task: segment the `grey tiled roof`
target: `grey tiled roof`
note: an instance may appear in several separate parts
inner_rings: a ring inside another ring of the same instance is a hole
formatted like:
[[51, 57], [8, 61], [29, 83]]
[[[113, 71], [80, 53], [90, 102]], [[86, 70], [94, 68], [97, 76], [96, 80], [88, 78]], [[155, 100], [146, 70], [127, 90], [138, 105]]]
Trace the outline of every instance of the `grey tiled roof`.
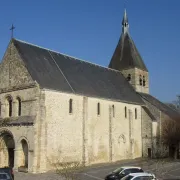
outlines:
[[131, 38], [129, 34], [130, 33], [122, 33], [119, 41], [114, 53], [110, 62], [109, 67], [110, 68], [118, 70], [128, 69], [132, 68], [136, 68], [135, 67], [148, 72], [148, 71], [143, 61], [141, 56], [136, 47], [135, 44]]
[[168, 106], [164, 103], [163, 103], [154, 97], [152, 95], [143, 93], [139, 93], [141, 96], [145, 101], [144, 101], [146, 104], [148, 108], [154, 117], [159, 118], [160, 115], [159, 112], [160, 111], [169, 116], [170, 118], [175, 119], [178, 117], [180, 117], [180, 113], [174, 109]]
[[157, 120], [155, 116], [153, 114], [151, 110], [150, 112], [150, 108], [145, 106], [142, 106], [142, 107], [147, 114], [148, 114], [152, 121], [156, 121]]
[[87, 96], [104, 98], [108, 99], [112, 99], [118, 101], [126, 102], [130, 103], [143, 104], [143, 101], [119, 71], [114, 70], [97, 65], [72, 57], [40, 47], [28, 43], [13, 39], [14, 44], [21, 56], [23, 60], [28, 71], [34, 80], [39, 84], [41, 88], [44, 88], [73, 93], [79, 94]]

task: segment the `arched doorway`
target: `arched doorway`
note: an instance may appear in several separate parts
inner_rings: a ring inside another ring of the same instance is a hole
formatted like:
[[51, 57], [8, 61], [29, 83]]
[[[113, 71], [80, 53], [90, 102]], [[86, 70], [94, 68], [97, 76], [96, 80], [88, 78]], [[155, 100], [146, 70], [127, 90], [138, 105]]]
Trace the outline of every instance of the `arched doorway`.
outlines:
[[22, 141], [21, 139], [22, 151], [22, 165], [23, 167], [28, 169], [28, 146], [27, 141], [23, 139]]
[[13, 136], [11, 133], [5, 130], [0, 132], [0, 165], [1, 167], [5, 166], [14, 167], [14, 154], [15, 144]]

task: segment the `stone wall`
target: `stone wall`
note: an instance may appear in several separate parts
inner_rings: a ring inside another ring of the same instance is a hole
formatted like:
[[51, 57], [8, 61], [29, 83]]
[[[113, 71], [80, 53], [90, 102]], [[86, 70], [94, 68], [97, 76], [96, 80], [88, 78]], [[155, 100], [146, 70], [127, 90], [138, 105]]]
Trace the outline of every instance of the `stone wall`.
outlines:
[[[152, 128], [153, 128], [152, 124], [153, 122], [151, 118], [147, 113], [143, 107], [142, 110], [142, 140], [143, 154], [142, 152], [143, 157], [152, 157], [153, 150], [152, 147], [153, 149], [152, 145], [153, 141], [152, 143]], [[149, 148], [149, 153], [148, 151]]]
[[1, 116], [0, 118], [7, 118], [9, 117], [8, 112], [9, 111], [8, 106], [9, 106], [7, 102], [7, 97], [11, 97], [12, 101], [12, 117], [18, 117], [18, 103], [17, 98], [20, 98], [21, 102], [21, 116], [35, 116], [37, 113], [37, 100], [39, 95], [39, 91], [38, 87], [31, 87], [33, 88], [19, 90], [15, 89], [13, 90], [15, 91], [3, 92], [5, 93], [0, 93], [1, 111]]
[[[131, 75], [131, 79], [130, 83], [134, 88], [137, 92], [148, 93], [149, 93], [149, 77], [148, 72], [141, 70], [137, 68], [133, 68], [131, 69], [123, 70], [121, 71], [125, 78], [129, 77], [128, 76], [129, 73]], [[145, 78], [145, 86], [140, 86], [139, 78], [141, 74], [142, 80], [142, 84], [143, 82], [143, 75]]]
[[[24, 139], [28, 144], [28, 168], [29, 172], [37, 171], [36, 170], [37, 166], [37, 162], [33, 160], [36, 155], [38, 150], [39, 149], [34, 146], [37, 144], [37, 139], [40, 138], [36, 136], [36, 132], [33, 125], [22, 125], [17, 123], [21, 123], [28, 124], [29, 120], [29, 119], [34, 121], [34, 124], [36, 124], [38, 111], [39, 103], [39, 90], [38, 86], [33, 88], [25, 89], [21, 90], [17, 90], [1, 93], [0, 94], [1, 110], [0, 125], [1, 123], [0, 132], [5, 129], [12, 133], [15, 143], [15, 165], [14, 167], [16, 171], [20, 165], [21, 167], [22, 163], [21, 164], [23, 158], [22, 151], [22, 147], [21, 140]], [[6, 101], [6, 98], [10, 96], [12, 99], [12, 116], [10, 117], [8, 116], [8, 112], [9, 110], [8, 105]], [[18, 116], [18, 107], [17, 98], [18, 96], [21, 100], [21, 114], [22, 115]], [[6, 126], [6, 122], [8, 123], [12, 123], [16, 122], [16, 125], [10, 126], [11, 125]], [[21, 119], [21, 122], [19, 122], [19, 119]], [[3, 120], [3, 125], [2, 123]]]
[[[45, 100], [46, 116], [47, 132], [46, 136], [47, 140], [46, 152], [47, 154], [47, 170], [52, 163], [60, 162], [73, 161], [82, 161], [82, 154], [83, 144], [82, 146], [83, 141], [82, 137], [83, 107], [83, 96], [77, 96], [73, 94], [68, 94], [52, 91], [47, 90], [45, 93]], [[72, 113], [69, 113], [69, 102], [72, 98]]]
[[[71, 161], [78, 161], [83, 162], [87, 165], [97, 163], [116, 161], [122, 159], [141, 157], [142, 153], [141, 130], [141, 107], [137, 105], [133, 105], [119, 102], [113, 102], [109, 100], [81, 96], [73, 94], [68, 94], [49, 90], [45, 90], [45, 100], [47, 131], [47, 138], [46, 151], [48, 164], [47, 165], [47, 169], [51, 168], [50, 163], [58, 161], [62, 162]], [[69, 113], [69, 100], [72, 99], [72, 113]], [[125, 105], [127, 109], [127, 116], [125, 119]], [[135, 107], [137, 110], [137, 119], [135, 119]], [[98, 115], [98, 102], [100, 106], [100, 112]]]
[[[0, 64], [0, 119], [1, 129], [6, 128], [12, 134], [16, 144], [17, 140], [23, 138], [28, 142], [28, 156], [29, 161], [28, 168], [30, 172], [37, 172], [40, 167], [38, 168], [39, 161], [40, 161], [41, 154], [40, 152], [42, 148], [40, 147], [41, 143], [40, 139], [43, 139], [41, 133], [41, 120], [43, 109], [41, 105], [42, 103], [42, 98], [40, 90], [38, 84], [32, 80], [31, 76], [28, 71], [25, 65], [13, 43], [12, 44], [12, 40], [9, 44], [2, 61]], [[16, 145], [15, 150], [15, 167], [16, 171], [20, 165], [18, 162], [23, 158], [22, 153]], [[9, 104], [8, 99], [12, 99], [12, 114], [9, 118]], [[18, 112], [19, 107], [17, 98], [19, 98], [21, 102], [21, 113]], [[34, 125], [24, 125], [30, 121], [34, 120]], [[10, 123], [14, 125], [7, 125], [5, 124]]]
[[[135, 68], [135, 77], [136, 87], [136, 91], [149, 94], [149, 77], [148, 72], [141, 70], [137, 68]], [[140, 74], [142, 78], [143, 81], [143, 75], [145, 78], [145, 86], [140, 86], [139, 80]]]
[[[24, 157], [22, 147], [22, 140], [24, 140], [27, 142], [28, 146], [28, 169], [31, 173], [33, 170], [34, 166], [33, 162], [34, 150], [34, 137], [33, 139], [34, 130], [33, 126], [13, 126], [9, 127], [0, 127], [0, 132], [7, 132], [12, 134], [13, 136], [15, 145], [14, 154], [15, 159], [14, 160], [14, 170], [18, 170], [18, 166], [19, 167], [23, 165], [23, 159]], [[1, 144], [0, 151], [0, 167], [2, 167], [9, 164], [6, 163], [9, 161], [3, 161], [4, 157], [4, 148], [7, 148], [4, 146], [2, 146], [2, 140], [0, 136], [0, 142], [1, 140], [0, 146]], [[4, 164], [5, 163], [7, 164]]]
[[0, 64], [0, 87], [1, 91], [3, 90], [8, 91], [11, 89], [16, 88], [20, 88], [27, 87], [34, 83], [31, 77], [26, 68], [24, 63], [21, 58], [18, 52], [13, 43], [10, 42], [10, 43], [6, 51], [2, 61]]

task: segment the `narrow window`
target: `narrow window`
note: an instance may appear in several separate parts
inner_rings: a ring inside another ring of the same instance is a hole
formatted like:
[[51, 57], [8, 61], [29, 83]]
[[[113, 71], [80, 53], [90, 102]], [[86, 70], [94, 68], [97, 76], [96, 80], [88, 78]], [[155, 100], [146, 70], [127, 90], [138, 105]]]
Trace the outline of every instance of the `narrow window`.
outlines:
[[18, 108], [18, 116], [21, 116], [21, 100], [18, 96], [17, 98]]
[[143, 86], [146, 86], [146, 83], [145, 76], [143, 76]]
[[124, 111], [125, 109], [125, 118], [127, 118], [127, 107], [125, 107]]
[[72, 113], [73, 112], [72, 105], [73, 100], [71, 98], [69, 101], [69, 113]]
[[139, 79], [139, 83], [141, 87], [142, 85], [142, 76], [140, 74]]
[[1, 116], [1, 105], [2, 105], [0, 101], [0, 118]]
[[12, 115], [12, 98], [11, 97], [7, 97], [8, 105], [8, 114], [10, 118]]
[[131, 74], [128, 74], [127, 79], [129, 81], [131, 81]]
[[114, 118], [115, 116], [115, 108], [113, 104], [112, 106], [112, 114]]
[[100, 103], [98, 103], [97, 106], [97, 114], [100, 115]]
[[137, 119], [137, 109], [135, 107], [135, 119]]

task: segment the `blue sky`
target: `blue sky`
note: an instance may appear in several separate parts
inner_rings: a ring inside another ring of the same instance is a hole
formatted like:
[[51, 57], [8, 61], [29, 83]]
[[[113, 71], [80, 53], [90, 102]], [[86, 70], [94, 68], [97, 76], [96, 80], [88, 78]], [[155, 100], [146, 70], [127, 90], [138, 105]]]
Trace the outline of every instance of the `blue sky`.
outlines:
[[[110, 60], [116, 46], [121, 33], [121, 24], [124, 8], [124, 0], [31, 0], [27, 1], [21, 0], [2, 0], [0, 8], [0, 56], [2, 57], [7, 47], [11, 33], [9, 29], [13, 21], [15, 28], [15, 38], [23, 40], [76, 57], [104, 66], [108, 66]], [[180, 27], [180, 13], [179, 9], [180, 5], [180, 0], [128, 0], [126, 4], [130, 27], [130, 33], [149, 71], [150, 81], [150, 93], [164, 102], [173, 101], [180, 92], [180, 84], [178, 79], [180, 76]]]

